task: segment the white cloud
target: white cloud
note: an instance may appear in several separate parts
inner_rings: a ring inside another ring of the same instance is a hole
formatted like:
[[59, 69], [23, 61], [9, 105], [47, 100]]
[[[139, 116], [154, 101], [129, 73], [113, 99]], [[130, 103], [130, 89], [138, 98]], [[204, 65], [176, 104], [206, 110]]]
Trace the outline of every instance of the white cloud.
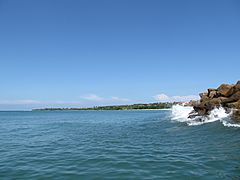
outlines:
[[154, 99], [161, 102], [186, 102], [192, 100], [198, 100], [199, 98], [199, 96], [194, 95], [178, 96], [169, 96], [165, 94], [161, 93], [163, 94], [160, 94], [153, 96]]
[[94, 94], [87, 94], [89, 95], [81, 96], [82, 99], [93, 101], [102, 101], [106, 100], [102, 97], [98, 96]]
[[115, 101], [120, 101], [118, 102], [122, 101], [120, 102], [126, 102], [130, 101], [130, 100], [126, 98], [122, 98], [114, 96], [110, 98]]
[[80, 98], [85, 100], [99, 102], [126, 102], [130, 101], [130, 100], [126, 98], [116, 97], [118, 96], [106, 97], [102, 97], [95, 94], [87, 94], [89, 95], [81, 96]]
[[164, 94], [157, 94], [159, 95], [155, 95], [153, 98], [158, 101], [169, 101], [170, 98], [168, 98], [170, 97]]

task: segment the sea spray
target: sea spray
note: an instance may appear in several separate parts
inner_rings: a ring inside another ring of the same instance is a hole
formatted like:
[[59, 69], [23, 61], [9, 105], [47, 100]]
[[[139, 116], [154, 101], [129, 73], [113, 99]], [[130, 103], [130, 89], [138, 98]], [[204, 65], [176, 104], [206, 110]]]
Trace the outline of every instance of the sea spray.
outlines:
[[172, 108], [172, 119], [175, 120], [182, 122], [189, 121], [190, 119], [188, 118], [189, 114], [189, 113], [193, 111], [193, 107], [187, 106], [186, 107], [181, 105], [174, 105]]
[[230, 122], [226, 120], [221, 120], [222, 124], [227, 127], [235, 127], [240, 128], [240, 124], [234, 123], [235, 122]]
[[189, 113], [193, 111], [193, 108], [189, 106], [175, 105], [172, 108], [172, 118], [170, 118], [174, 121], [182, 122], [186, 122], [189, 126], [199, 125], [212, 122], [219, 121], [225, 126], [230, 127], [240, 127], [240, 124], [234, 123], [229, 117], [232, 113], [233, 112], [227, 113], [226, 111], [223, 107], [215, 108], [211, 111], [209, 115], [205, 116], [202, 116], [194, 118], [189, 118]]
[[192, 121], [189, 122], [188, 125], [199, 125], [207, 123], [213, 122], [226, 118], [230, 115], [230, 113], [226, 113], [225, 109], [222, 107], [217, 108], [217, 107], [215, 108], [211, 111], [209, 115], [196, 118], [193, 118]]

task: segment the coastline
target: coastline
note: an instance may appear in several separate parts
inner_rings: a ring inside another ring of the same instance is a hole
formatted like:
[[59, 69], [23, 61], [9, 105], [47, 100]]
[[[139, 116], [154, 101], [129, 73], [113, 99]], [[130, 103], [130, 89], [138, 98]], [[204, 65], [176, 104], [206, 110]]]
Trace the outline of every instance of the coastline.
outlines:
[[178, 102], [172, 103], [168, 102], [164, 103], [162, 103], [158, 102], [160, 103], [156, 103], [138, 104], [120, 105], [116, 105], [102, 106], [98, 106], [82, 108], [57, 108], [51, 107], [53, 108], [48, 108], [32, 109], [32, 111], [74, 111], [91, 110], [155, 110], [166, 109], [170, 109], [173, 105], [177, 103]]
[[[168, 111], [172, 109], [170, 108], [165, 108], [163, 109], [121, 109], [117, 110], [111, 109], [101, 110], [93, 109], [75, 110], [43, 110], [45, 109], [41, 110], [33, 110], [35, 109], [28, 111], [21, 111], [24, 112], [54, 112], [67, 111], [65, 112], [70, 111], [70, 112], [77, 111], [161, 111], [159, 110], [164, 111]], [[10, 110], [9, 112], [11, 112]], [[20, 110], [19, 112], [21, 112]]]

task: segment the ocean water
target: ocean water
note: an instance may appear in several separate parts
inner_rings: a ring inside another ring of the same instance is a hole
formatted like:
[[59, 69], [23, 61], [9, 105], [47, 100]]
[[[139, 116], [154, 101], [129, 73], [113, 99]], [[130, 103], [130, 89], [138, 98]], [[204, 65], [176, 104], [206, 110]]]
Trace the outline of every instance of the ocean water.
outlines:
[[237, 125], [233, 126], [226, 121], [227, 116], [223, 116], [217, 120], [202, 124], [192, 123], [184, 119], [187, 109], [180, 109], [183, 107], [176, 107], [172, 110], [163, 110], [147, 111], [143, 110], [129, 111], [73, 111], [39, 112], [0, 112], [0, 179], [104, 179], [212, 179], [240, 179], [240, 129]]

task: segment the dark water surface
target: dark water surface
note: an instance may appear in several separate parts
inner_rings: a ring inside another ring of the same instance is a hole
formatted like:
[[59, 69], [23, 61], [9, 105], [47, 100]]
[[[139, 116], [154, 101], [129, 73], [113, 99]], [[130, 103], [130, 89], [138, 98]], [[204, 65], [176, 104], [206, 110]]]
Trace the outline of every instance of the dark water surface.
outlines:
[[240, 128], [224, 127], [221, 123], [217, 122], [210, 123], [199, 126], [188, 126], [184, 123], [174, 122], [170, 120], [170, 111], [65, 111], [60, 112], [0, 112], [0, 179], [180, 179], [240, 179]]

